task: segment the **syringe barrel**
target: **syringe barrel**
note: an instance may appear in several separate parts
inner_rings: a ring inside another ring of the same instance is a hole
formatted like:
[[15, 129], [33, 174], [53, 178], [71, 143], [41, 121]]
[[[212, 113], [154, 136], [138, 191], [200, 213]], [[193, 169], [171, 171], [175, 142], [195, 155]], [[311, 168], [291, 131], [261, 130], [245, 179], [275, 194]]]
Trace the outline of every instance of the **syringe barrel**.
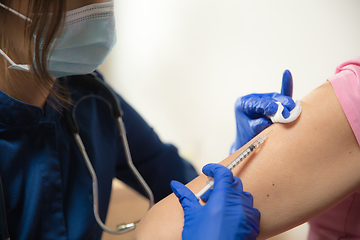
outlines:
[[267, 136], [268, 135], [264, 135], [258, 138], [248, 147], [238, 156], [226, 167], [231, 170], [236, 166], [252, 152], [257, 148], [263, 143]]
[[264, 135], [260, 137], [255, 140], [255, 141], [251, 144], [255, 146], [255, 148], [259, 147], [264, 141], [266, 139], [267, 135]]
[[209, 179], [206, 186], [195, 195], [198, 200], [200, 200], [200, 197], [206, 192], [214, 186], [214, 179], [212, 178], [210, 179]]
[[[268, 135], [264, 135], [258, 138], [248, 147], [238, 156], [229, 164], [228, 163], [227, 168], [231, 170], [236, 166], [252, 152], [257, 148], [263, 143], [267, 136]], [[214, 183], [214, 179], [210, 179], [207, 183], [207, 184], [201, 191], [196, 194], [197, 199], [199, 200], [202, 195], [211, 188], [213, 187]]]
[[238, 156], [229, 164], [228, 163], [227, 168], [231, 170], [236, 166], [245, 158], [254, 150], [257, 148], [252, 144]]

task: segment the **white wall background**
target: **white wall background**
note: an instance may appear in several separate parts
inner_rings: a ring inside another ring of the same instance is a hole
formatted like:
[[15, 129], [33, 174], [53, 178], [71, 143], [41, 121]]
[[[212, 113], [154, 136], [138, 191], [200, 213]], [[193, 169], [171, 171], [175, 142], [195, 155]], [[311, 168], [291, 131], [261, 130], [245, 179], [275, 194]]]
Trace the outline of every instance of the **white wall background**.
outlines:
[[[282, 73], [286, 69], [291, 69], [294, 79], [294, 99], [300, 99], [323, 82], [333, 74], [337, 65], [360, 54], [360, 1], [354, 0], [212, 0], [115, 0], [118, 37], [118, 42], [111, 54], [101, 68], [108, 82], [134, 107], [157, 132], [163, 141], [172, 143], [178, 147], [181, 155], [188, 159], [200, 170], [203, 165], [209, 162], [218, 162], [227, 156], [235, 135], [234, 102], [240, 96], [255, 92], [271, 92], [280, 90]], [[294, 234], [305, 240], [306, 233], [299, 231]], [[287, 239], [297, 239], [292, 236]]]

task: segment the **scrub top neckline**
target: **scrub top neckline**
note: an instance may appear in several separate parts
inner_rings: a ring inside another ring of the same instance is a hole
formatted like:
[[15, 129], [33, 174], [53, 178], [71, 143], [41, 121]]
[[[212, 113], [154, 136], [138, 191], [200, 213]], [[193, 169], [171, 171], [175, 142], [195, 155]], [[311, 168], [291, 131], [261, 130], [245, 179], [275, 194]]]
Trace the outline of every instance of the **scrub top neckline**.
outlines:
[[37, 124], [41, 121], [49, 121], [53, 118], [54, 114], [58, 113], [54, 108], [50, 106], [51, 105], [46, 102], [45, 111], [41, 108], [37, 106], [23, 102], [12, 97], [1, 91], [0, 92], [0, 123], [4, 124], [8, 126], [26, 126], [30, 125]]

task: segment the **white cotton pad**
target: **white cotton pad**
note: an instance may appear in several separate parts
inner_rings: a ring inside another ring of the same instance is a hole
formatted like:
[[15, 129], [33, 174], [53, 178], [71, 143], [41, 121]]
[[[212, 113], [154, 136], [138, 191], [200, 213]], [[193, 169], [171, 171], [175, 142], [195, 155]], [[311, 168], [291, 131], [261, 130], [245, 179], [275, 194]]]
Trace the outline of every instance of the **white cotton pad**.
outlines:
[[276, 113], [272, 116], [271, 115], [270, 120], [274, 123], [288, 123], [292, 122], [298, 118], [302, 110], [301, 103], [299, 100], [296, 100], [295, 103], [296, 105], [292, 111], [290, 111], [290, 115], [288, 118], [284, 118], [282, 114], [283, 109], [284, 109], [283, 105], [279, 102], [275, 102], [278, 104], [278, 109]]

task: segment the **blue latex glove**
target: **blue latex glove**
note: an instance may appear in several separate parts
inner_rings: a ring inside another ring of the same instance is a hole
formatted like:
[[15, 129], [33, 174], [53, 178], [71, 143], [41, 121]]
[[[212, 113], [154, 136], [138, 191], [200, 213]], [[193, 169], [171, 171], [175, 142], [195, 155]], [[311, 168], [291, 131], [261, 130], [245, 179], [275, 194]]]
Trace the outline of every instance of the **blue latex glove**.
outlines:
[[274, 102], [279, 102], [285, 107], [282, 113], [285, 119], [290, 116], [290, 111], [295, 107], [295, 103], [292, 98], [293, 84], [292, 76], [289, 70], [286, 70], [283, 75], [281, 93], [250, 94], [237, 99], [235, 106], [235, 113], [237, 130], [236, 139], [231, 148], [230, 153], [231, 154], [241, 147], [266, 128], [272, 124], [272, 123], [269, 117], [275, 114], [279, 106]]
[[209, 164], [203, 167], [203, 173], [215, 179], [214, 187], [211, 191], [207, 203], [203, 206], [199, 203], [195, 195], [184, 185], [176, 181], [171, 181], [171, 186], [173, 190], [184, 210], [184, 225], [182, 235], [182, 239], [186, 240], [197, 239], [202, 239], [206, 240], [211, 239], [224, 239], [228, 240], [235, 239], [247, 239], [255, 240], [259, 233], [260, 212], [253, 207], [253, 198], [251, 194], [247, 192], [243, 192], [242, 182], [238, 177], [234, 177], [231, 171], [225, 167], [219, 164]]

